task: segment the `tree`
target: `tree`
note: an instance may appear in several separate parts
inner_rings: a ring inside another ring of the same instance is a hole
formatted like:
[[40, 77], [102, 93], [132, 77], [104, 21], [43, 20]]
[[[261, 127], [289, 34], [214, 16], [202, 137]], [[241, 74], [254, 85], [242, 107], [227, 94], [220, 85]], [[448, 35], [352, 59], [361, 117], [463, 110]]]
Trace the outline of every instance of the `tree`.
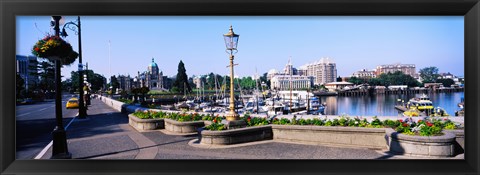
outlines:
[[415, 87], [420, 85], [420, 83], [414, 78], [409, 75], [407, 75], [400, 71], [396, 71], [395, 73], [387, 72], [389, 73], [383, 73], [378, 76], [378, 78], [373, 78], [367, 81], [371, 85], [379, 86], [378, 85], [384, 86], [397, 85], [406, 85], [409, 87]]
[[450, 79], [438, 79], [437, 78], [436, 83], [442, 83], [444, 87], [451, 87], [452, 84], [455, 84], [454, 80]]
[[188, 82], [188, 75], [187, 77], [185, 66], [183, 62], [181, 60], [178, 65], [178, 70], [175, 82], [174, 83], [174, 87], [176, 87], [180, 93], [185, 91], [188, 93], [192, 92], [191, 91], [191, 88], [189, 83]]
[[[101, 75], [96, 73], [95, 74], [93, 70], [85, 70], [83, 74], [83, 75], [87, 75], [88, 82], [91, 84], [91, 90], [94, 91], [94, 92], [99, 90], [102, 89], [105, 82], [105, 77], [104, 77]], [[71, 86], [70, 86], [73, 91], [78, 92], [79, 88], [78, 89], [79, 85], [78, 75], [79, 77], [78, 71], [72, 71], [71, 74]], [[83, 82], [83, 78], [82, 76], [82, 80]]]
[[436, 67], [425, 67], [427, 68], [420, 69], [419, 74], [420, 72], [420, 77], [421, 77], [423, 81], [421, 82], [426, 83], [431, 83], [436, 82], [439, 76], [438, 72], [438, 68]]
[[365, 83], [367, 83], [367, 80], [363, 78], [352, 77], [347, 81], [356, 85], [357, 85]]
[[342, 79], [339, 75], [336, 79], [336, 82], [342, 82]]
[[111, 82], [110, 84], [112, 88], [112, 95], [115, 94], [116, 94], [116, 90], [119, 86], [119, 83], [115, 75], [113, 76], [111, 76]]
[[39, 69], [40, 83], [40, 87], [45, 93], [45, 91], [54, 90], [55, 88], [54, 77], [55, 73], [55, 69], [53, 64], [47, 61], [42, 61], [44, 62], [40, 62], [38, 69]]
[[25, 87], [24, 79], [18, 74], [16, 74], [16, 97], [17, 99], [21, 98], [24, 90], [25, 90], [25, 89], [24, 85]]

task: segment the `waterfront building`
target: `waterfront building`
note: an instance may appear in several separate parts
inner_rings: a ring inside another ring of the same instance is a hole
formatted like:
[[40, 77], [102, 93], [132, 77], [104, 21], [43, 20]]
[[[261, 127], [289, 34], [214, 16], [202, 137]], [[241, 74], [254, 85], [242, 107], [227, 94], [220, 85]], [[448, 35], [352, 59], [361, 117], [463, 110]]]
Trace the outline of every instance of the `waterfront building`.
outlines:
[[353, 73], [352, 77], [363, 78], [365, 79], [376, 78], [376, 72], [375, 70], [369, 71], [367, 69], [363, 69], [359, 71]]
[[130, 76], [129, 74], [128, 76], [122, 75], [118, 75], [117, 79], [119, 84], [119, 88], [124, 91], [130, 91], [132, 87], [133, 81], [133, 80]]
[[456, 78], [457, 78], [457, 77], [449, 72], [447, 73], [440, 73], [438, 79], [452, 79], [452, 80]]
[[[334, 82], [336, 82], [337, 74], [336, 64], [331, 58], [327, 57], [326, 57], [312, 63], [307, 64], [301, 67], [304, 69], [300, 72], [306, 72], [306, 77], [307, 76], [312, 76], [313, 78], [313, 84], [316, 85], [323, 85], [327, 83]], [[305, 70], [306, 67], [306, 71]]]
[[353, 83], [347, 82], [332, 82], [324, 84], [325, 88], [326, 88], [331, 92], [335, 92], [335, 91], [344, 89], [346, 87], [352, 87], [353, 85]]
[[278, 71], [276, 69], [272, 69], [268, 71], [267, 74], [267, 80], [271, 80], [275, 75], [278, 75]]
[[193, 82], [196, 86], [197, 89], [201, 89], [203, 86], [202, 80], [200, 76], [193, 76]]
[[167, 78], [163, 76], [163, 72], [159, 70], [158, 66], [155, 62], [153, 57], [152, 61], [148, 66], [146, 71], [142, 73], [138, 72], [138, 73], [137, 77], [136, 77], [140, 87], [147, 87], [151, 90], [166, 90], [164, 82], [165, 81], [163, 80]]
[[39, 79], [38, 75], [34, 75], [38, 72], [36, 68], [37, 64], [38, 64], [37, 57], [33, 56], [16, 55], [16, 72], [21, 76], [24, 81], [25, 89], [27, 91], [32, 88], [37, 84], [39, 83]]
[[292, 90], [296, 90], [307, 89], [311, 88], [313, 81], [312, 77], [296, 75], [276, 75], [272, 77], [271, 82], [271, 89], [282, 90], [290, 90], [290, 86]]
[[393, 73], [397, 71], [401, 71], [403, 73], [407, 75], [409, 75], [415, 78], [418, 78], [418, 74], [416, 73], [416, 69], [415, 64], [402, 64], [398, 63], [396, 64], [380, 65], [376, 67], [376, 75], [378, 76], [383, 73]]

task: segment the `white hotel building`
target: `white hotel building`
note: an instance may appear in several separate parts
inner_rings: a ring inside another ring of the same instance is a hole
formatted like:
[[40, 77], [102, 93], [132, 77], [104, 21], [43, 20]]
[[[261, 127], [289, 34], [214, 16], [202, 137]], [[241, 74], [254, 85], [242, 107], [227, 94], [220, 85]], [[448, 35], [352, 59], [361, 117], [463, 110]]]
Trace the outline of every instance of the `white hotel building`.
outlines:
[[295, 69], [289, 60], [284, 69], [283, 72], [278, 72], [274, 69], [270, 70], [267, 74], [267, 79], [271, 81], [271, 89], [282, 90], [288, 90], [292, 89], [293, 90], [308, 89], [312, 87], [313, 79], [311, 76], [299, 75], [297, 69]]
[[336, 64], [331, 58], [327, 57], [326, 58], [322, 58], [319, 60], [315, 62], [308, 64], [304, 65], [300, 68], [299, 72], [302, 72], [302, 74], [306, 74], [306, 76], [310, 76], [313, 77], [313, 84], [316, 85], [323, 85], [330, 82], [336, 82], [337, 74]]
[[312, 81], [313, 77], [296, 75], [277, 75], [272, 77], [271, 82], [271, 89], [284, 90], [290, 90], [290, 86], [292, 90], [306, 89], [311, 88], [312, 84]]

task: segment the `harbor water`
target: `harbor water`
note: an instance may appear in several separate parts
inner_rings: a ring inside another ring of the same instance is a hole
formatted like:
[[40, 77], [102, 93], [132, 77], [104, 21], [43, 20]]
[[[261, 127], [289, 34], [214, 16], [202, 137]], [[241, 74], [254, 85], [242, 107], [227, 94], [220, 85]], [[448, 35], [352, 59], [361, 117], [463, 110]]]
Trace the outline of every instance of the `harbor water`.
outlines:
[[[322, 103], [326, 103], [327, 107], [325, 111], [325, 115], [337, 115], [360, 116], [397, 116], [401, 114], [393, 107], [402, 103], [402, 102], [397, 100], [400, 99], [407, 103], [409, 99], [420, 96], [422, 94], [373, 94], [375, 95], [357, 96], [324, 96], [320, 97]], [[450, 93], [431, 93], [427, 94], [433, 103], [434, 107], [440, 107], [446, 110], [450, 116], [454, 116], [456, 111], [460, 110], [459, 109], [458, 105], [464, 97], [464, 92], [454, 92]]]

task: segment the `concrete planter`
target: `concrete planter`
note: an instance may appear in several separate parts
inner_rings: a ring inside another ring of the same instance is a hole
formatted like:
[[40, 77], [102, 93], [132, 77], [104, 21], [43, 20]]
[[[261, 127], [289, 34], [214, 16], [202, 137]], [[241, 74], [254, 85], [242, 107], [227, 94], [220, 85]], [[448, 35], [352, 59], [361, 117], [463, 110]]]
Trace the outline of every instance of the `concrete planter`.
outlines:
[[179, 133], [197, 133], [197, 130], [200, 128], [205, 126], [205, 125], [204, 121], [199, 121], [181, 122], [170, 119], [165, 119], [165, 128], [167, 131]]
[[129, 119], [129, 125], [130, 125], [136, 129], [142, 131], [149, 130], [164, 129], [164, 119], [141, 119], [131, 114], [128, 115]]
[[413, 136], [401, 134], [396, 132], [392, 128], [387, 128], [386, 131], [388, 138], [388, 142], [389, 150], [393, 153], [402, 154], [412, 156], [420, 156], [443, 157], [450, 157], [455, 155], [455, 148], [454, 146], [456, 142], [455, 140], [456, 138], [455, 134], [448, 132], [442, 132], [445, 134], [441, 136]]
[[372, 128], [350, 127], [319, 126], [315, 126], [307, 125], [309, 126], [293, 125], [272, 125], [274, 140], [305, 143], [315, 144], [334, 145], [354, 147], [359, 147], [377, 149], [386, 149], [385, 128]]
[[250, 127], [234, 129], [221, 131], [216, 131], [204, 130], [200, 132], [201, 137], [200, 144], [220, 145], [227, 145], [241, 143], [257, 141], [266, 140], [271, 140], [273, 137], [271, 126], [253, 126], [255, 127]]

